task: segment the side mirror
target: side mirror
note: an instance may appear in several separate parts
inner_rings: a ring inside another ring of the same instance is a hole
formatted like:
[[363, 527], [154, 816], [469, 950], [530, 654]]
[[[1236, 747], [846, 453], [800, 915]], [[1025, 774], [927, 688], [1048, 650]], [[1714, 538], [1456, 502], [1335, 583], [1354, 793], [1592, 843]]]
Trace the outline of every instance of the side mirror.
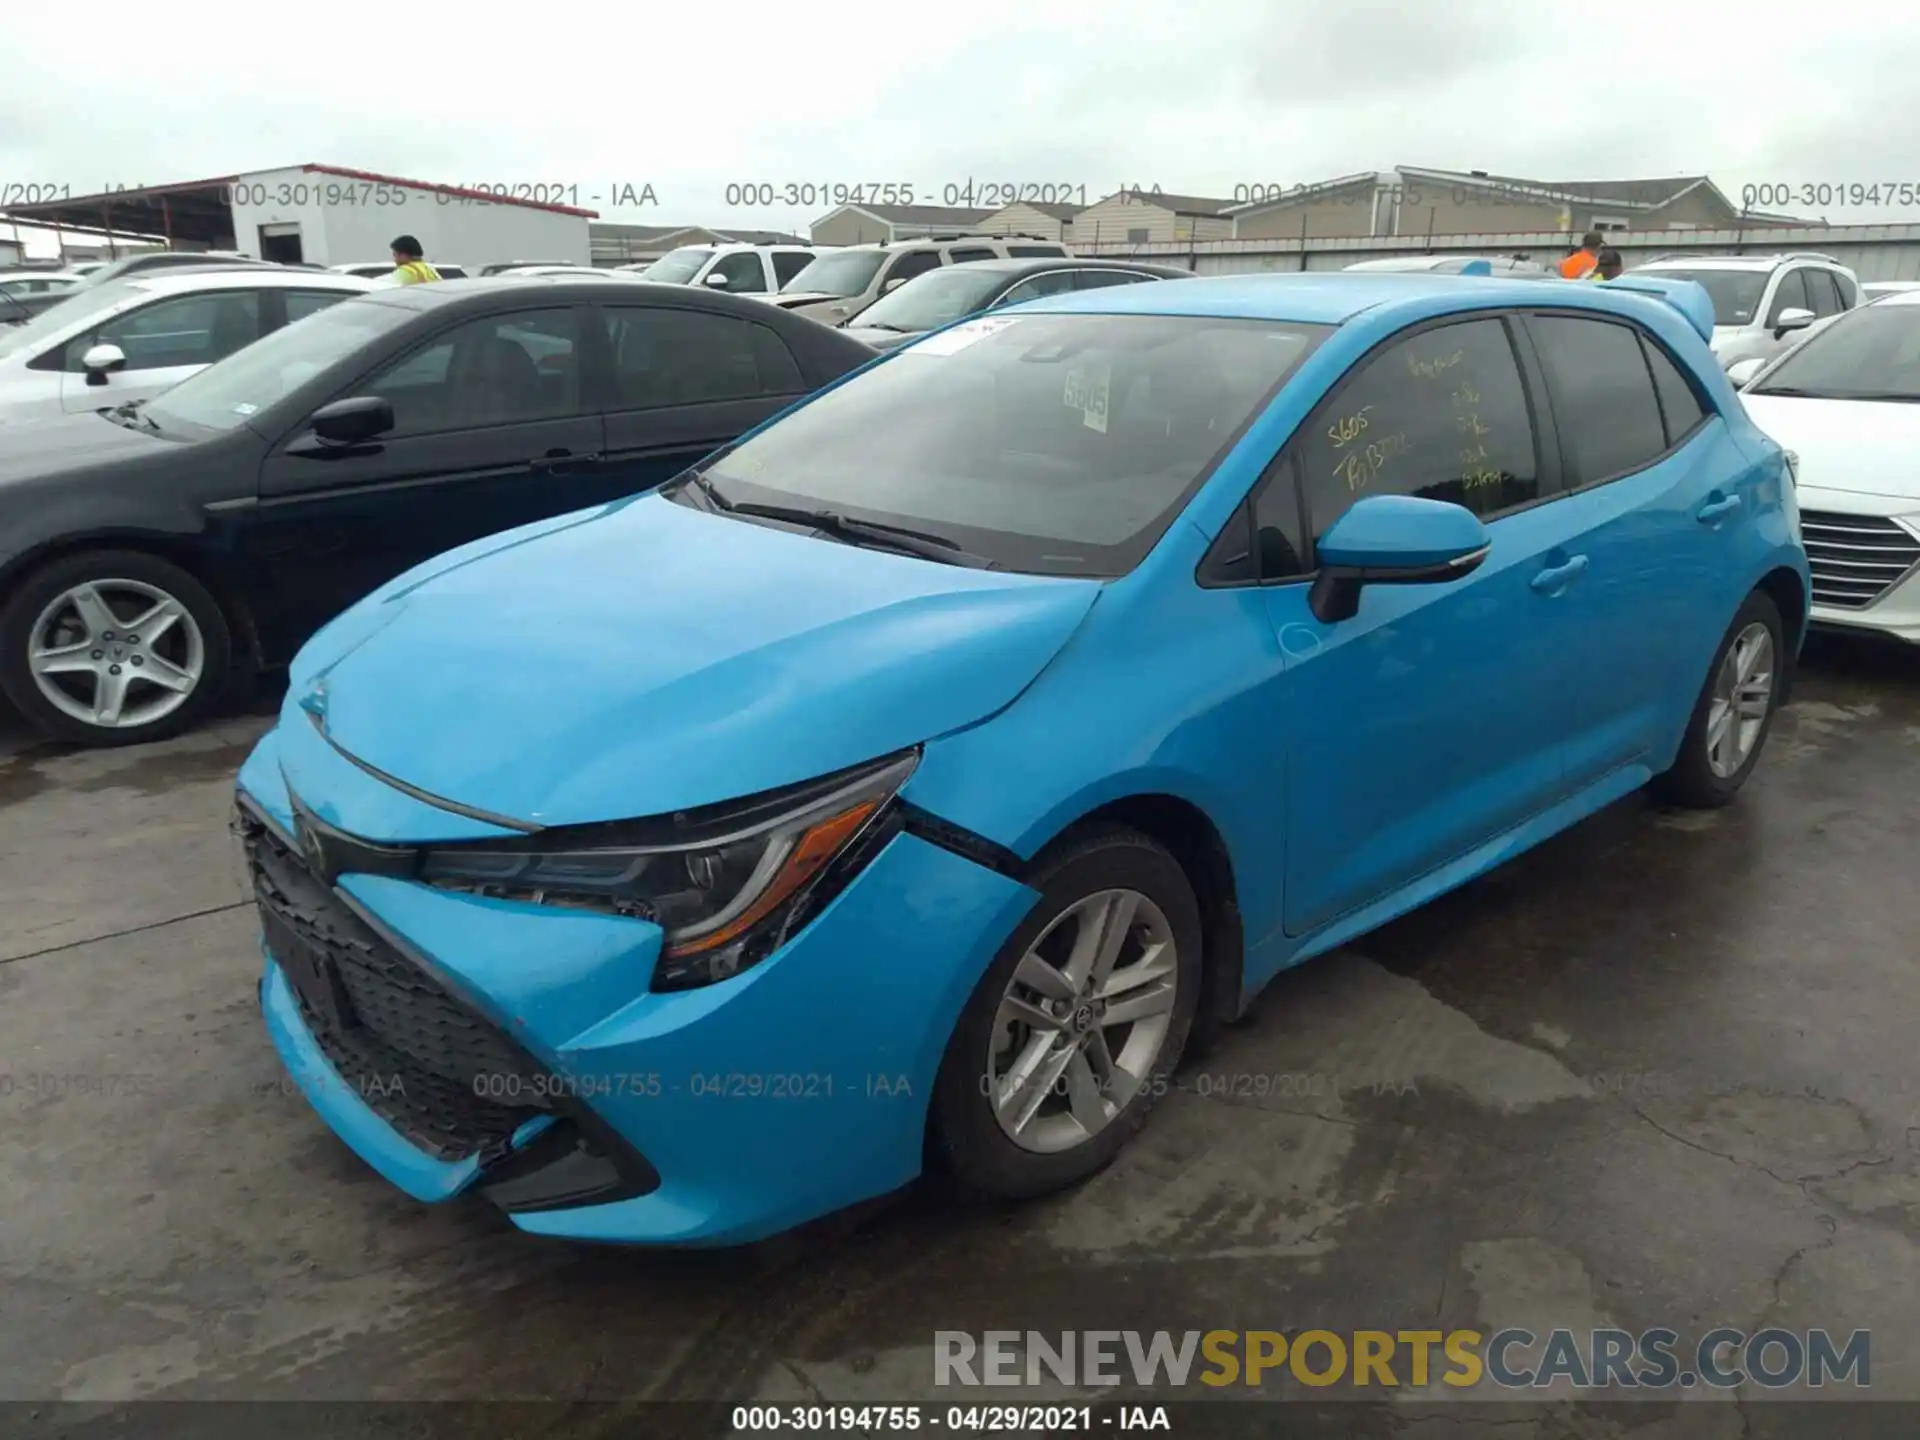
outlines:
[[1804, 329], [1811, 325], [1816, 318], [1814, 312], [1805, 308], [1793, 307], [1785, 309], [1777, 316], [1774, 331], [1775, 338], [1780, 338], [1789, 332]]
[[1347, 619], [1357, 613], [1361, 589], [1368, 584], [1443, 584], [1473, 573], [1488, 555], [1492, 539], [1480, 519], [1461, 505], [1412, 496], [1374, 496], [1357, 501], [1316, 544], [1319, 570], [1308, 596], [1313, 615], [1327, 624]]
[[127, 357], [119, 346], [108, 343], [92, 345], [82, 356], [81, 363], [90, 386], [102, 386], [107, 384], [108, 376], [125, 368]]
[[704, 277], [703, 284], [710, 288], [721, 289], [726, 289], [730, 281], [726, 275], [716, 270], [710, 272]]
[[1728, 381], [1737, 389], [1742, 388], [1756, 376], [1767, 363], [1764, 357], [1750, 357], [1735, 362], [1726, 369]]
[[310, 420], [312, 434], [324, 446], [351, 446], [365, 442], [391, 429], [396, 421], [391, 403], [374, 395], [336, 401], [314, 412]]

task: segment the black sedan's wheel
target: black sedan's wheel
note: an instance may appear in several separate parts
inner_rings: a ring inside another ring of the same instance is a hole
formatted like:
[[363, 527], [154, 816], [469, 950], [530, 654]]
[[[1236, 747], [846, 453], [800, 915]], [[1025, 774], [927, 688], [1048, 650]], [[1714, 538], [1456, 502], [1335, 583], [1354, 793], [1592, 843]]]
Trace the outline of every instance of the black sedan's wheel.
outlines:
[[1728, 804], [1742, 787], [1757, 762], [1778, 704], [1786, 671], [1784, 628], [1777, 606], [1765, 592], [1756, 591], [1747, 597], [1718, 649], [1673, 767], [1657, 779], [1657, 793], [1670, 802], [1692, 808], [1715, 808]]
[[1139, 1128], [1168, 1083], [1187, 1041], [1200, 992], [1202, 931], [1198, 903], [1182, 868], [1165, 850], [1138, 832], [1115, 827], [1084, 835], [1043, 860], [1029, 882], [1043, 897], [1002, 949], [968, 1001], [943, 1060], [933, 1104], [936, 1140], [956, 1178], [973, 1190], [1009, 1198], [1036, 1195], [1070, 1185], [1104, 1166]]
[[230, 665], [230, 631], [217, 602], [190, 573], [161, 558], [136, 551], [90, 551], [58, 558], [27, 577], [0, 610], [0, 686], [32, 725], [54, 738], [90, 746], [120, 746], [164, 738], [190, 726], [221, 693]]

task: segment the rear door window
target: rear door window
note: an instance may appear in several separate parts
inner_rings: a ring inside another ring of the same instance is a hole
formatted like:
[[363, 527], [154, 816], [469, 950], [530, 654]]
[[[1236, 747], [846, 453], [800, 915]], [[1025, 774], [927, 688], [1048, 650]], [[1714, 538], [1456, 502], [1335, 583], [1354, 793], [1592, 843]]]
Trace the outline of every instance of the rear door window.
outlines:
[[777, 284], [782, 287], [816, 258], [812, 254], [802, 251], [779, 251], [772, 256]]
[[1604, 481], [1642, 468], [1666, 452], [1668, 442], [1652, 374], [1636, 328], [1624, 323], [1563, 316], [1534, 316], [1528, 323], [1553, 396], [1553, 413], [1569, 468], [1568, 485], [1574, 487]]
[[896, 257], [886, 274], [884, 284], [909, 279], [940, 267], [942, 263], [940, 252], [933, 250], [906, 252]]
[[796, 394], [806, 389], [799, 368], [785, 344], [772, 329], [737, 317], [677, 308], [622, 306], [602, 310], [612, 353], [616, 411], [638, 410]]

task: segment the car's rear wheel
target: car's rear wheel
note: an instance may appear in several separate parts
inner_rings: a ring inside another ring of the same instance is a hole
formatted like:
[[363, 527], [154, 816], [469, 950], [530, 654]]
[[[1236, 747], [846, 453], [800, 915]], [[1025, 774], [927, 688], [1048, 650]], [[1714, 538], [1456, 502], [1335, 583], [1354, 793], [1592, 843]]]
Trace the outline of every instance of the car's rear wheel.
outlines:
[[1742, 604], [1716, 653], [1674, 765], [1657, 779], [1657, 794], [1672, 803], [1693, 808], [1716, 808], [1732, 801], [1756, 765], [1784, 689], [1788, 661], [1782, 620], [1776, 603], [1762, 591], [1754, 591]]
[[217, 602], [190, 573], [164, 559], [138, 551], [89, 551], [57, 558], [26, 578], [0, 610], [0, 687], [31, 724], [53, 738], [91, 746], [119, 746], [156, 740], [183, 731], [202, 715], [222, 691], [230, 664], [230, 630]]
[[1000, 951], [970, 998], [946, 1050], [933, 1101], [935, 1139], [953, 1175], [969, 1189], [1006, 1198], [1031, 1196], [1068, 1186], [1106, 1165], [1140, 1126], [1167, 1086], [1187, 1041], [1201, 989], [1202, 929], [1199, 908], [1186, 874], [1167, 851], [1139, 832], [1112, 826], [1075, 838], [1040, 860], [1029, 882], [1042, 897]]

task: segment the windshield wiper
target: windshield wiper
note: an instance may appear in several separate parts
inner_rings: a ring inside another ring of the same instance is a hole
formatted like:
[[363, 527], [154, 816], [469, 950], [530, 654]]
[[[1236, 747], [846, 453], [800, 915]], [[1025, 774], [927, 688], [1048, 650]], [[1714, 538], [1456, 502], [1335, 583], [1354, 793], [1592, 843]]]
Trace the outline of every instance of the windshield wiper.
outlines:
[[906, 527], [857, 519], [825, 508], [816, 510], [751, 502], [737, 502], [727, 506], [730, 513], [809, 526], [844, 542], [854, 544], [870, 543], [899, 550], [919, 557], [970, 568], [996, 569], [999, 562], [966, 551], [945, 536]]
[[692, 486], [712, 508], [722, 513], [774, 520], [808, 526], [847, 543], [871, 542], [937, 561], [979, 569], [998, 569], [998, 562], [968, 552], [946, 537], [929, 532], [845, 516], [831, 510], [732, 501], [721, 495], [704, 471], [693, 470], [673, 482], [676, 488]]
[[857, 315], [842, 323], [844, 328], [871, 328], [901, 334], [917, 333], [910, 328], [881, 322], [874, 322]]

